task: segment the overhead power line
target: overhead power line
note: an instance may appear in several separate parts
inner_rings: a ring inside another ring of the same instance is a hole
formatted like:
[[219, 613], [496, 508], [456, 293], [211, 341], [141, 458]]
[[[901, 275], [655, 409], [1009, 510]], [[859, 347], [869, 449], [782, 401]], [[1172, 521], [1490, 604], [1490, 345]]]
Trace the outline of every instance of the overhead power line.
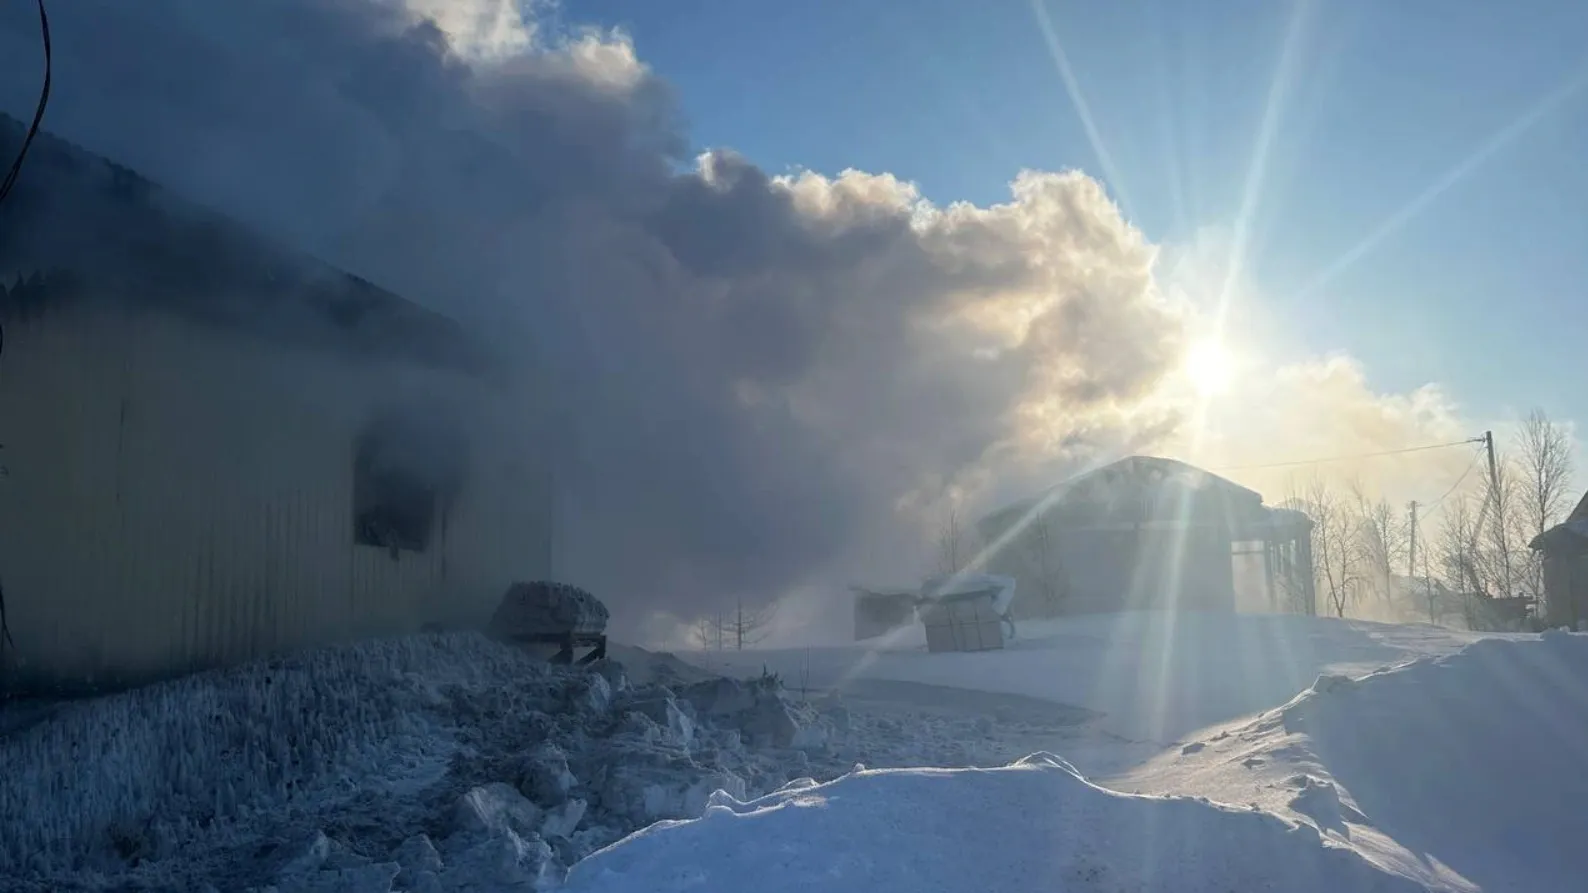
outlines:
[[49, 27], [49, 23], [44, 0], [37, 0], [43, 46], [44, 62], [44, 75], [40, 93], [33, 118], [16, 157], [0, 185], [0, 203], [3, 203], [14, 187], [32, 142], [39, 131], [50, 96], [52, 77], [52, 46]]
[[1432, 503], [1422, 507], [1423, 511], [1419, 515], [1419, 519], [1426, 519], [1431, 513], [1436, 508], [1458, 490], [1477, 465], [1478, 459], [1484, 455], [1484, 450], [1475, 450], [1471, 461], [1466, 469], [1451, 487]]
[[1406, 454], [1447, 448], [1484, 442], [1482, 437], [1451, 442], [1357, 454], [1302, 460], [1239, 466], [1229, 466], [1213, 469], [1215, 471], [1237, 471], [1266, 469], [1331, 463]]

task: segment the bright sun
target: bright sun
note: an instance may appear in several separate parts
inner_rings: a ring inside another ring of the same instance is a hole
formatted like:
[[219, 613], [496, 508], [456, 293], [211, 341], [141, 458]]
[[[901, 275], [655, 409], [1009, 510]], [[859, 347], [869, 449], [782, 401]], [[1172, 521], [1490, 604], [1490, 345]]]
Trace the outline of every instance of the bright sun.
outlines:
[[1186, 354], [1184, 373], [1189, 383], [1203, 396], [1212, 396], [1226, 392], [1232, 383], [1234, 376], [1234, 363], [1231, 354], [1223, 344], [1211, 340], [1194, 344]]

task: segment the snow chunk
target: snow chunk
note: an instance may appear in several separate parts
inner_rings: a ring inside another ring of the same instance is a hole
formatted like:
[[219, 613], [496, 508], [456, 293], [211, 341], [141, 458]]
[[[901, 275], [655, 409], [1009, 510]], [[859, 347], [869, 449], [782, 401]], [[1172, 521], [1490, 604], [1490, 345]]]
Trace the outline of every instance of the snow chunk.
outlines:
[[396, 863], [380, 863], [336, 870], [325, 870], [297, 875], [282, 879], [275, 886], [276, 893], [390, 893], [394, 879], [398, 876], [400, 869]]
[[553, 805], [564, 802], [578, 782], [577, 778], [570, 772], [567, 754], [556, 743], [546, 742], [539, 745], [526, 756], [519, 783], [520, 790], [538, 802]]
[[393, 885], [399, 888], [414, 889], [434, 880], [443, 867], [441, 856], [428, 836], [420, 834], [407, 838], [391, 855], [391, 860], [399, 866], [400, 871], [393, 881]]
[[522, 835], [535, 833], [539, 829], [543, 815], [542, 811], [512, 786], [504, 783], [493, 783], [473, 789], [460, 798], [454, 812], [453, 834], [476, 833], [494, 835], [509, 831]]
[[540, 834], [546, 838], [571, 838], [583, 819], [588, 808], [586, 801], [579, 799], [570, 799], [548, 811], [540, 828]]
[[756, 706], [756, 696], [749, 686], [737, 679], [719, 678], [693, 684], [680, 690], [680, 696], [693, 705], [698, 715], [704, 717], [724, 717], [748, 711]]
[[692, 747], [695, 742], [696, 723], [686, 714], [672, 696], [666, 694], [627, 702], [622, 708], [638, 714], [656, 723], [664, 740], [684, 749]]
[[561, 881], [564, 872], [550, 846], [537, 836], [523, 837], [511, 831], [479, 840], [449, 855], [445, 869], [438, 877], [442, 888], [453, 893], [533, 893], [556, 886]]

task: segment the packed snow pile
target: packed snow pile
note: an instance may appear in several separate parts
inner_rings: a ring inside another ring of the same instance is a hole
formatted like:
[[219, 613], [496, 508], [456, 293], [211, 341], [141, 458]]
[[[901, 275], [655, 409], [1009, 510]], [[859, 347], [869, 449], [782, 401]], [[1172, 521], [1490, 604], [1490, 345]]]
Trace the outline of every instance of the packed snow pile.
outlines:
[[1355, 679], [1328, 674], [1284, 706], [1212, 734], [1176, 754], [1160, 758], [1122, 783], [1153, 791], [1192, 791], [1227, 802], [1252, 803], [1311, 824], [1330, 839], [1352, 846], [1379, 864], [1444, 890], [1545, 891], [1583, 888], [1583, 834], [1588, 822], [1588, 635], [1554, 632], [1537, 637], [1485, 639], [1446, 657], [1425, 659]]
[[1348, 848], [1327, 845], [1316, 830], [1255, 811], [1226, 808], [1200, 800], [1122, 795], [1090, 785], [1057, 757], [1038, 755], [1002, 769], [859, 771], [823, 785], [799, 780], [780, 792], [746, 802], [719, 794], [698, 821], [659, 824], [577, 864], [568, 879], [568, 889], [580, 893], [668, 893], [672, 891], [758, 891], [762, 893], [975, 893], [1011, 891], [1228, 893], [1232, 891], [1282, 890], [1297, 893], [1394, 893], [1424, 890], [1421, 885], [1379, 870]]
[[248, 890], [514, 890], [550, 883], [579, 858], [657, 820], [697, 817], [717, 790], [752, 798], [794, 778], [843, 772], [830, 745], [833, 724], [785, 694], [777, 679], [632, 685], [617, 664], [561, 668], [476, 633], [411, 637], [330, 648], [64, 706], [40, 722], [0, 738], [0, 888], [156, 890]]

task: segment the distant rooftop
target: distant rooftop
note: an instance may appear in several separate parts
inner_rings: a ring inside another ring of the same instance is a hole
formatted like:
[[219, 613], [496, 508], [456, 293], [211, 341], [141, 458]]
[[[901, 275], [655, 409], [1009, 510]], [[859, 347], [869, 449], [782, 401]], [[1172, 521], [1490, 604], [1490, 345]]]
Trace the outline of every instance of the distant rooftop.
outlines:
[[[54, 300], [117, 302], [129, 308], [169, 312], [201, 324], [239, 330], [258, 337], [467, 372], [480, 372], [490, 366], [486, 350], [455, 321], [306, 255], [285, 249], [230, 218], [186, 200], [134, 172], [42, 131], [34, 140], [14, 191], [0, 207], [0, 317], [47, 315]], [[14, 158], [26, 131], [24, 123], [0, 113], [0, 157]]]
[[1148, 456], [1130, 456], [1065, 480], [1033, 496], [1008, 505], [987, 515], [978, 524], [984, 533], [1003, 530], [1045, 505], [1044, 514], [1077, 515], [1082, 503], [1105, 513], [1128, 507], [1151, 505], [1171, 491], [1199, 504], [1204, 511], [1212, 507], [1241, 530], [1253, 531], [1267, 527], [1279, 528], [1304, 527], [1312, 522], [1301, 512], [1263, 507], [1261, 494], [1205, 470], [1178, 460]]

